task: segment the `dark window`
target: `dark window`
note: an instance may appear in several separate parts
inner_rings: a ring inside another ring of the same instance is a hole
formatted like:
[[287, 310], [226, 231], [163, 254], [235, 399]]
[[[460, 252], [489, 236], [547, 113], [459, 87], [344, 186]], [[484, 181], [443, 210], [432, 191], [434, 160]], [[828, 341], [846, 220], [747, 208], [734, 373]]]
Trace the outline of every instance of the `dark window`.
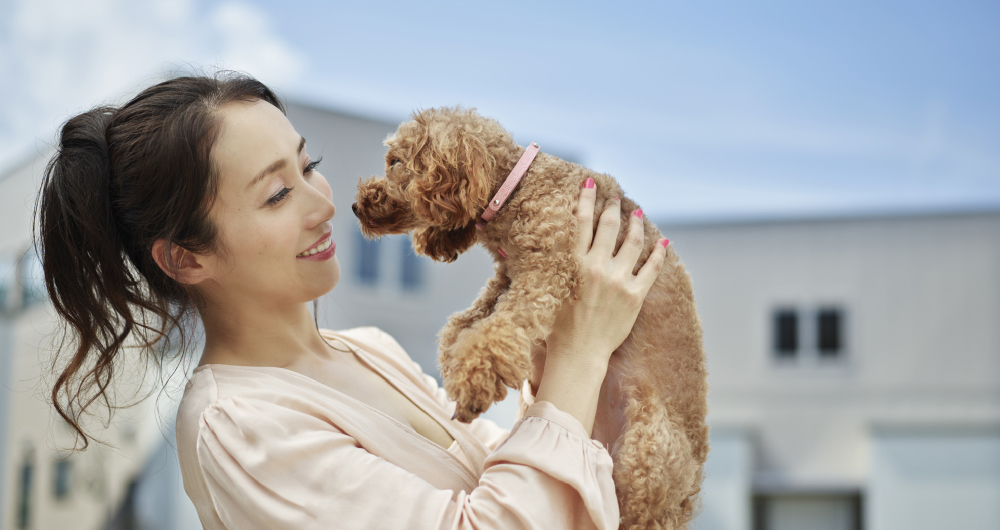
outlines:
[[798, 349], [798, 318], [795, 310], [786, 309], [782, 309], [775, 312], [774, 317], [774, 346], [778, 356], [785, 357], [793, 357], [796, 353]]
[[72, 471], [72, 462], [67, 458], [55, 462], [54, 472], [53, 491], [55, 498], [61, 500], [67, 498], [70, 492], [70, 488]]
[[418, 289], [423, 285], [424, 267], [424, 260], [416, 254], [412, 247], [412, 243], [410, 238], [401, 239], [402, 247], [402, 258], [401, 279], [402, 287], [407, 290], [414, 290]]
[[380, 244], [379, 240], [369, 241], [359, 231], [356, 238], [358, 242], [357, 263], [357, 275], [359, 283], [372, 285], [378, 281], [379, 255]]
[[18, 485], [18, 496], [16, 505], [17, 515], [16, 517], [18, 529], [26, 529], [31, 526], [32, 518], [32, 508], [33, 502], [31, 496], [34, 471], [34, 451], [30, 450], [25, 453], [19, 470]]
[[836, 356], [841, 353], [842, 345], [843, 322], [841, 310], [832, 308], [824, 308], [817, 312], [817, 347], [821, 356]]
[[821, 528], [833, 530], [862, 530], [862, 519], [863, 499], [860, 493], [851, 494], [801, 494], [754, 495], [752, 504], [753, 518], [751, 529], [756, 530], [769, 530], [793, 528]]

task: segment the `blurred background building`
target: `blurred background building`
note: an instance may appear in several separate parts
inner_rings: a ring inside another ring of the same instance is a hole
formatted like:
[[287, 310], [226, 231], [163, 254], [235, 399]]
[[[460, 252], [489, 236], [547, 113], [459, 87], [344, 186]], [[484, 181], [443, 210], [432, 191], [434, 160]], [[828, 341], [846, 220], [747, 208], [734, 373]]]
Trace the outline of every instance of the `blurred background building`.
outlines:
[[[500, 120], [522, 144], [537, 140], [546, 151], [616, 176], [672, 241], [694, 281], [709, 362], [711, 445], [697, 530], [1000, 529], [1000, 67], [1000, 4], [978, 0], [797, 2], [541, 2], [528, 7], [440, 0], [433, 3], [246, 0], [9, 0], [0, 8], [0, 530], [125, 529], [170, 530], [200, 527], [182, 488], [173, 445], [173, 411], [183, 387], [185, 366], [159, 377], [140, 366], [118, 391], [124, 396], [152, 395], [94, 430], [112, 444], [69, 454], [70, 433], [46, 403], [54, 325], [30, 241], [31, 213], [40, 173], [52, 152], [53, 131], [70, 116], [99, 103], [124, 101], [138, 89], [177, 72], [235, 68], [254, 74], [289, 99], [288, 114], [332, 186], [338, 210], [333, 229], [343, 273], [340, 285], [319, 304], [319, 321], [330, 328], [377, 325], [395, 336], [426, 371], [435, 375], [435, 334], [450, 313], [468, 306], [493, 270], [489, 256], [475, 248], [448, 266], [414, 255], [407, 237], [363, 240], [349, 209], [358, 178], [383, 172], [383, 140], [413, 109], [462, 103]], [[516, 395], [486, 415], [509, 427]]]

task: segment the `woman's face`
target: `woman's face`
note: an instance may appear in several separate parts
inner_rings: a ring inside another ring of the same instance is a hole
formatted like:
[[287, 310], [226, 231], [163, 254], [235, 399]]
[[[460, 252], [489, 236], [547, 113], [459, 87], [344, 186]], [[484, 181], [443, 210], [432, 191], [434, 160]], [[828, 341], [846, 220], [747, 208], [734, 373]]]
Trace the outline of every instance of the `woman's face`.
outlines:
[[226, 252], [212, 259], [212, 281], [207, 285], [209, 298], [222, 303], [250, 303], [274, 308], [313, 300], [330, 291], [339, 280], [340, 269], [331, 235], [331, 220], [336, 212], [330, 187], [306, 151], [305, 142], [280, 110], [265, 101], [229, 103], [221, 108], [221, 129], [211, 153], [212, 159], [219, 171], [218, 196], [210, 212]]

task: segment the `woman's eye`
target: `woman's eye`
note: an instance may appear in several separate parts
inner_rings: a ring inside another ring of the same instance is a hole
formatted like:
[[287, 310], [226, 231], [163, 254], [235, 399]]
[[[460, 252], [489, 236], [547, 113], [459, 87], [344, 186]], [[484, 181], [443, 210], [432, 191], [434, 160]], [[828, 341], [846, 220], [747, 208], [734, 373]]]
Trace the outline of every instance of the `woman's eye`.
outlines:
[[319, 164], [322, 160], [321, 156], [314, 161], [310, 162], [304, 169], [303, 174], [308, 174], [314, 171]]
[[286, 198], [290, 192], [294, 188], [289, 188], [285, 187], [273, 196], [267, 200], [267, 205], [272, 206], [276, 205]]

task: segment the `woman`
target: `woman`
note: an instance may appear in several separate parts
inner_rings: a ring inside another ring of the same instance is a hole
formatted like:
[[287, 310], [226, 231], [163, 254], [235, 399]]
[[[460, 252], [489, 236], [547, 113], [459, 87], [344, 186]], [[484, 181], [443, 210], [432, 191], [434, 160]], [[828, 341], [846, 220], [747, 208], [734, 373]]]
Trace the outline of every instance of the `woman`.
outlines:
[[[619, 216], [617, 204], [602, 213], [596, 233], [582, 230], [577, 250], [587, 272], [579, 300], [563, 308], [524, 396], [520, 420], [509, 435], [484, 419], [465, 425], [450, 420], [454, 406], [387, 333], [369, 327], [337, 332], [318, 330], [306, 304], [336, 287], [340, 270], [330, 228], [336, 213], [331, 191], [273, 93], [254, 79], [227, 73], [216, 78], [182, 77], [150, 87], [120, 108], [101, 107], [70, 119], [62, 129], [59, 152], [49, 164], [40, 197], [37, 238], [51, 300], [77, 340], [52, 392], [57, 411], [88, 441], [76, 418], [107, 388], [129, 344], [155, 350], [189, 316], [200, 318], [205, 334], [204, 350], [182, 398], [177, 420], [178, 450], [186, 489], [207, 529], [393, 528], [616, 528], [618, 517], [609, 453], [589, 437], [609, 356], [626, 337], [666, 252], [660, 245], [636, 276], [631, 273], [642, 248], [630, 239], [613, 255]], [[579, 225], [590, 226], [594, 213], [593, 180], [581, 185]], [[630, 234], [641, 234], [640, 219], [631, 217]]]

